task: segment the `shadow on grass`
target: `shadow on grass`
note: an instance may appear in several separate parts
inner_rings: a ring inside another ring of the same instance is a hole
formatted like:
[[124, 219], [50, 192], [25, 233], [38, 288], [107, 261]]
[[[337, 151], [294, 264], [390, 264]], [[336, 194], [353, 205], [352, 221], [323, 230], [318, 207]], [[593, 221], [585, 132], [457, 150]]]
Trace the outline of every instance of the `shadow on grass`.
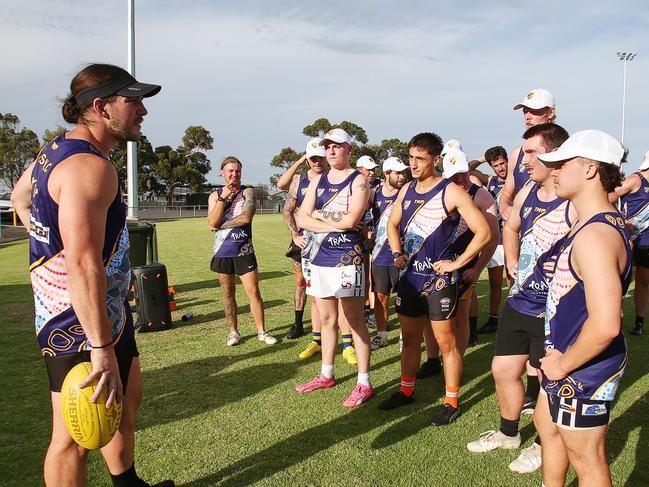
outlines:
[[[270, 363], [252, 366], [223, 373], [218, 372], [239, 361], [247, 359], [254, 359], [277, 351], [272, 347], [266, 347], [255, 351], [241, 355], [212, 357], [143, 373], [143, 383], [145, 387], [145, 399], [147, 407], [140, 410], [137, 423], [138, 429], [144, 429], [154, 426], [192, 417], [256, 395], [278, 384], [296, 376], [297, 364], [289, 363]], [[265, 380], [258, 380], [263, 376]]]
[[[208, 322], [223, 320], [225, 319], [225, 315], [224, 310], [221, 309], [217, 311], [205, 314], [200, 314], [195, 316], [191, 320], [185, 321], [175, 321], [173, 325], [180, 328], [185, 327], [192, 326]], [[264, 302], [264, 308], [265, 310], [286, 304], [287, 300], [268, 300]], [[249, 303], [242, 306], [238, 306], [238, 316], [240, 317], [246, 313], [250, 313]], [[275, 328], [269, 327], [269, 331]]]
[[[191, 283], [178, 284], [173, 286], [178, 293], [211, 288], [219, 288], [218, 278], [217, 274], [214, 274], [214, 278], [201, 281], [198, 281]], [[259, 282], [287, 276], [292, 276], [292, 273], [288, 271], [268, 271], [266, 272], [259, 272]], [[239, 283], [238, 278], [236, 283]]]

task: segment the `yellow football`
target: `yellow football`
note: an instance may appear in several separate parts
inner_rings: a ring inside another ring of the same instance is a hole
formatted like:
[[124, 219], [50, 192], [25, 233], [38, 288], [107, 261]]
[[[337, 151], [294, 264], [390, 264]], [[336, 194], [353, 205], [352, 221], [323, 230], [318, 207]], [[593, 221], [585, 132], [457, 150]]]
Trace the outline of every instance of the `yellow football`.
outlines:
[[79, 385], [92, 371], [92, 364], [88, 362], [83, 362], [78, 364], [69, 371], [63, 383], [61, 391], [61, 404], [63, 420], [72, 438], [81, 446], [90, 450], [100, 448], [109, 443], [119, 428], [121, 419], [122, 405], [115, 402], [110, 409], [106, 409], [105, 405], [107, 398], [107, 391], [103, 389], [96, 402], [91, 404], [90, 400], [95, 391], [97, 380], [80, 390]]

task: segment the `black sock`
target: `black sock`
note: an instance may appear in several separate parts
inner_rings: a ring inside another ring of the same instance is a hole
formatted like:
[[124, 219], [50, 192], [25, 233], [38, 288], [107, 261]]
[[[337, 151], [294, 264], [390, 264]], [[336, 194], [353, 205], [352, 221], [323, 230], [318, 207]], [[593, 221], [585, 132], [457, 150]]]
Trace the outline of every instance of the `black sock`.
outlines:
[[134, 463], [131, 468], [121, 474], [117, 475], [111, 475], [111, 479], [114, 487], [142, 487], [148, 485], [137, 476], [134, 465]]
[[440, 364], [440, 360], [439, 357], [428, 357], [427, 360], [427, 362], [431, 363], [433, 362], [437, 362], [435, 363]]
[[478, 317], [476, 316], [472, 316], [470, 317], [469, 318], [470, 330], [470, 334], [476, 334], [477, 332], [477, 323]]
[[638, 316], [636, 315], [635, 323], [643, 325], [644, 321], [644, 316]]
[[491, 314], [489, 315], [489, 319], [488, 321], [492, 323], [498, 323], [498, 316], [497, 314], [495, 315]]
[[534, 376], [528, 375], [527, 380], [526, 396], [531, 399], [535, 401], [539, 394], [540, 389], [540, 385], [538, 376]]
[[541, 440], [540, 435], [537, 435], [535, 439], [534, 443], [539, 444], [537, 445], [541, 446]]
[[500, 419], [500, 432], [509, 437], [514, 437], [518, 434], [519, 430], [519, 420], [510, 420], [506, 419], [501, 416]]
[[295, 325], [296, 325], [301, 328], [303, 325], [303, 316], [304, 310], [295, 310]]

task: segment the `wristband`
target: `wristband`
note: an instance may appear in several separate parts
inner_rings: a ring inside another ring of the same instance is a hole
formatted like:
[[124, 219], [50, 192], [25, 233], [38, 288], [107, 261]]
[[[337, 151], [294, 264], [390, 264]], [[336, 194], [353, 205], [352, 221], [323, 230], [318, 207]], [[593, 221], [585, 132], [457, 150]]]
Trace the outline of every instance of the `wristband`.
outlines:
[[114, 341], [112, 341], [104, 345], [98, 346], [91, 345], [91, 349], [104, 349], [114, 345]]

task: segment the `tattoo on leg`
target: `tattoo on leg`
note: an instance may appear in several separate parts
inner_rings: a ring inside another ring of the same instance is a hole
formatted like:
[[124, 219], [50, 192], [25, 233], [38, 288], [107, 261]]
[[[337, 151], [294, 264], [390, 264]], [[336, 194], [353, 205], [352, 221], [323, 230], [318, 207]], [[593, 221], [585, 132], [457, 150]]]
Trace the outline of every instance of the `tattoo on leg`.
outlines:
[[226, 319], [227, 324], [231, 327], [237, 324], [237, 305], [234, 296], [224, 296], [223, 301], [224, 311]]

